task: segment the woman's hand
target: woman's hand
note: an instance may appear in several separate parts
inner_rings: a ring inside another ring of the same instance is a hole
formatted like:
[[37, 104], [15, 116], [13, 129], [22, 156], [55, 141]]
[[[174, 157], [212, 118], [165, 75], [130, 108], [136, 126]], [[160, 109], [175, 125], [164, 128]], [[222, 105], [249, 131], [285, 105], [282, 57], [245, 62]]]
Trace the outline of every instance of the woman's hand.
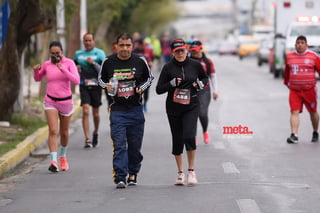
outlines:
[[39, 64], [37, 64], [33, 66], [33, 70], [37, 72], [38, 71], [41, 69], [41, 65]]
[[57, 65], [57, 66], [61, 72], [65, 72], [64, 71], [62, 68], [62, 64], [59, 62], [55, 64]]
[[216, 100], [217, 100], [218, 96], [218, 94], [214, 92], [213, 93], [213, 99]]

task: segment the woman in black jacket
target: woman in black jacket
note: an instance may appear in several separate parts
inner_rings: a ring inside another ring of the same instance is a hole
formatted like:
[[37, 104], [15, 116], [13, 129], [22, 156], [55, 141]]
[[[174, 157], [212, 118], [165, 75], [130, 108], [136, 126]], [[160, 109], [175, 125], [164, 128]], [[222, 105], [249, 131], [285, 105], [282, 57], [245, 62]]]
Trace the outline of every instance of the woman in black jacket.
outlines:
[[183, 39], [176, 39], [171, 43], [171, 47], [173, 58], [168, 63], [163, 66], [156, 88], [157, 94], [162, 94], [168, 91], [166, 102], [166, 110], [172, 136], [172, 153], [175, 157], [178, 170], [178, 175], [175, 185], [185, 185], [185, 176], [183, 170], [183, 152], [184, 146], [186, 147], [188, 162], [187, 184], [192, 185], [197, 184], [197, 179], [194, 170], [194, 164], [196, 145], [195, 139], [197, 126], [197, 121], [199, 113], [199, 103], [196, 92], [204, 87], [202, 86], [207, 84], [208, 80], [207, 76], [200, 63], [187, 57], [187, 52], [186, 45]]

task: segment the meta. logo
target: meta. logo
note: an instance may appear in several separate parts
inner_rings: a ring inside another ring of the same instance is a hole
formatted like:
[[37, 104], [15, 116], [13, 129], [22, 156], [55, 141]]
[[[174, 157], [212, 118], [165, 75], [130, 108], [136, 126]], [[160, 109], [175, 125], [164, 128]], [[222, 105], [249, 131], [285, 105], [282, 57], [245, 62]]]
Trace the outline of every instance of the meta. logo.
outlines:
[[239, 125], [237, 126], [223, 126], [223, 134], [226, 135], [252, 135], [253, 133], [253, 131], [250, 131], [248, 127], [246, 126]]

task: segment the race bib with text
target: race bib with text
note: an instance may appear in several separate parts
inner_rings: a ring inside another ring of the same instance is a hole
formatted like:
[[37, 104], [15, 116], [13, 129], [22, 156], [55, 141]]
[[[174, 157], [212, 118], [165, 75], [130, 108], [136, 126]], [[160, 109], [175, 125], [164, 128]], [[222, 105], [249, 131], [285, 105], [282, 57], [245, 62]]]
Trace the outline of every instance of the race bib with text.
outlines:
[[188, 89], [182, 89], [176, 88], [174, 92], [173, 98], [173, 102], [181, 104], [190, 104], [190, 90]]

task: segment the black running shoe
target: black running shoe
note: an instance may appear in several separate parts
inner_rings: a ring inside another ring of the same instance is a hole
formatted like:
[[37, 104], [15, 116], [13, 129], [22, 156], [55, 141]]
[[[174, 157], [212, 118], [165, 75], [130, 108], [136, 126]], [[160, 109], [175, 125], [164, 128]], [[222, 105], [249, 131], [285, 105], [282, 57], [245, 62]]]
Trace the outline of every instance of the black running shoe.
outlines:
[[125, 181], [117, 181], [119, 182], [115, 182], [117, 190], [118, 189], [122, 189], [127, 187], [127, 185]]
[[98, 134], [93, 134], [92, 145], [94, 147], [96, 147], [98, 144]]
[[58, 172], [59, 170], [58, 163], [55, 161], [51, 160], [50, 162], [50, 166], [49, 166], [48, 170], [54, 173]]
[[85, 142], [84, 148], [89, 149], [87, 148], [92, 148], [92, 144], [90, 139], [86, 139]]
[[293, 134], [292, 133], [288, 139], [287, 137], [287, 143], [294, 144], [298, 143], [298, 137]]
[[319, 136], [318, 132], [314, 131], [313, 133], [311, 142], [318, 142], [319, 140]]
[[129, 186], [133, 186], [137, 185], [137, 174], [130, 174], [127, 180], [127, 182]]

